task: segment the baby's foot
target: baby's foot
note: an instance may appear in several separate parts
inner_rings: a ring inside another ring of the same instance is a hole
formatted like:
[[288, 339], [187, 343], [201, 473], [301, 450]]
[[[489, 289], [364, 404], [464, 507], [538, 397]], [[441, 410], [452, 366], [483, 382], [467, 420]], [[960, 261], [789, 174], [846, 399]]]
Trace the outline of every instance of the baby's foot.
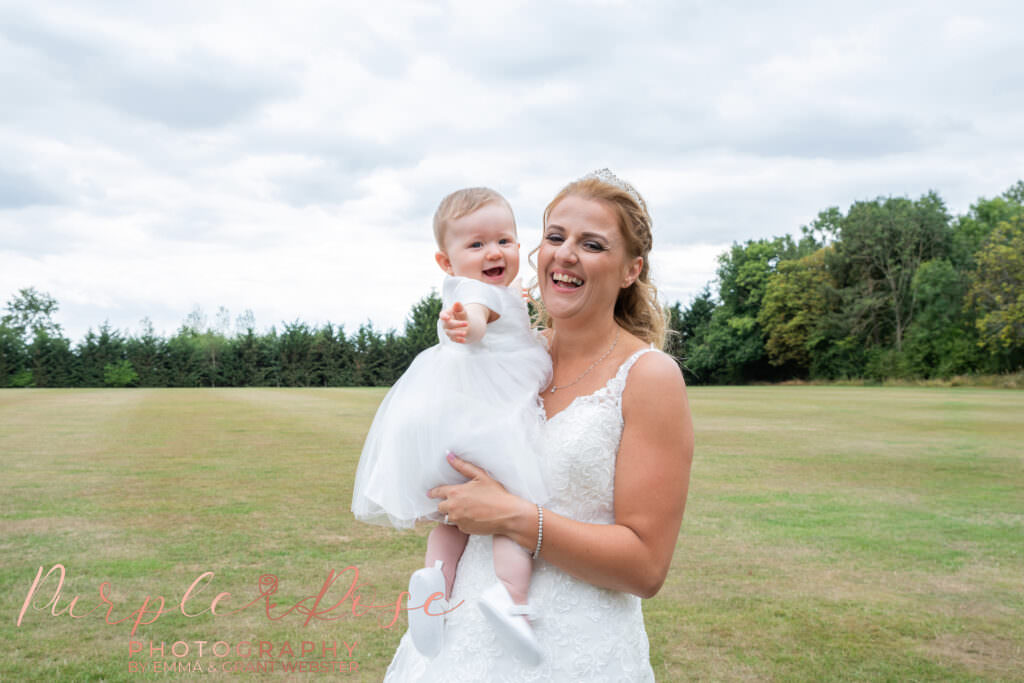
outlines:
[[481, 610], [499, 637], [511, 644], [516, 654], [529, 666], [538, 666], [543, 658], [538, 640], [526, 616], [529, 612], [529, 607], [515, 604], [504, 585], [499, 582], [486, 590], [480, 597], [479, 604]]
[[412, 608], [409, 612], [409, 630], [414, 646], [424, 657], [434, 658], [443, 647], [445, 617], [442, 613], [448, 610], [448, 601], [442, 598], [431, 601], [428, 615], [426, 602], [434, 594], [445, 595], [445, 580], [442, 570], [443, 562], [438, 559], [433, 567], [419, 569], [411, 576], [408, 589], [409, 595], [407, 605]]

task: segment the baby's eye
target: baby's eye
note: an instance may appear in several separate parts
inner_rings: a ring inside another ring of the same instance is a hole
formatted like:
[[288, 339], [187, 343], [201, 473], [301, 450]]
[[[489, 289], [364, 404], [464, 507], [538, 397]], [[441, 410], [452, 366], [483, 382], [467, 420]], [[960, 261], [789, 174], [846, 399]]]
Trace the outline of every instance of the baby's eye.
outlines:
[[483, 246], [483, 242], [477, 241], [470, 244], [470, 248], [480, 248]]
[[513, 241], [507, 238], [503, 238], [499, 240], [499, 245], [504, 245], [511, 244], [512, 242]]

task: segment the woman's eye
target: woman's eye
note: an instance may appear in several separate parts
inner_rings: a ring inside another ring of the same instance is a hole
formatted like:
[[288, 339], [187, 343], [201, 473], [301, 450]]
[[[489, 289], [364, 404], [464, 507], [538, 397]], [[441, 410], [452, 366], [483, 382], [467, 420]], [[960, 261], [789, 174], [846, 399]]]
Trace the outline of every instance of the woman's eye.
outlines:
[[563, 240], [563, 236], [556, 234], [549, 234], [546, 238], [549, 242], [556, 243], [561, 243]]
[[600, 243], [595, 242], [591, 241], [588, 241], [583, 244], [585, 248], [591, 251], [604, 251], [604, 246]]

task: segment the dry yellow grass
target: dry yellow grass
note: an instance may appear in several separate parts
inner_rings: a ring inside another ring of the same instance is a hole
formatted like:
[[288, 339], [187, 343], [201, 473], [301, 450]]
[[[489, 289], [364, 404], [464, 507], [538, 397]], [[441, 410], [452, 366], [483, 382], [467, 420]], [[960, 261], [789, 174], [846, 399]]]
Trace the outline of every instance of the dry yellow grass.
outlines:
[[[810, 387], [697, 388], [691, 391], [698, 441], [691, 496], [672, 571], [661, 593], [644, 605], [658, 680], [1024, 680], [1024, 589], [1024, 454], [1024, 395], [993, 389]], [[1, 680], [131, 680], [128, 642], [222, 641], [354, 642], [359, 671], [338, 678], [379, 681], [405, 625], [382, 629], [374, 614], [306, 625], [297, 613], [274, 621], [255, 608], [220, 617], [167, 614], [131, 635], [128, 624], [106, 625], [99, 612], [80, 620], [29, 609], [20, 627], [14, 624], [37, 569], [62, 563], [69, 571], [62, 604], [78, 593], [83, 608], [98, 605], [98, 584], [109, 580], [115, 620], [137, 608], [147, 595], [161, 594], [174, 602], [203, 571], [216, 574], [195, 604], [201, 609], [220, 590], [233, 593], [231, 606], [256, 597], [261, 574], [278, 576], [277, 602], [285, 606], [318, 592], [331, 570], [358, 566], [365, 600], [392, 601], [421, 560], [424, 530], [405, 534], [354, 522], [348, 510], [352, 479], [362, 441], [383, 389], [223, 389], [215, 390], [0, 390], [0, 596]], [[307, 680], [310, 674], [219, 674], [203, 675], [204, 679]], [[222, 664], [207, 653], [202, 663]]]

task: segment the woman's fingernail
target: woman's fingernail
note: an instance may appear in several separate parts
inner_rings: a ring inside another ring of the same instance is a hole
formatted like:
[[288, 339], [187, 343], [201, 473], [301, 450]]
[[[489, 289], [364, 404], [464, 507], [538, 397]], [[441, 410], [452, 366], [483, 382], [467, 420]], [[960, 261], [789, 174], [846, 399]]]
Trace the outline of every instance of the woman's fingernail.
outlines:
[[454, 461], [456, 457], [453, 453], [449, 452], [448, 452], [446, 456], [446, 457], [449, 462], [453, 462]]

